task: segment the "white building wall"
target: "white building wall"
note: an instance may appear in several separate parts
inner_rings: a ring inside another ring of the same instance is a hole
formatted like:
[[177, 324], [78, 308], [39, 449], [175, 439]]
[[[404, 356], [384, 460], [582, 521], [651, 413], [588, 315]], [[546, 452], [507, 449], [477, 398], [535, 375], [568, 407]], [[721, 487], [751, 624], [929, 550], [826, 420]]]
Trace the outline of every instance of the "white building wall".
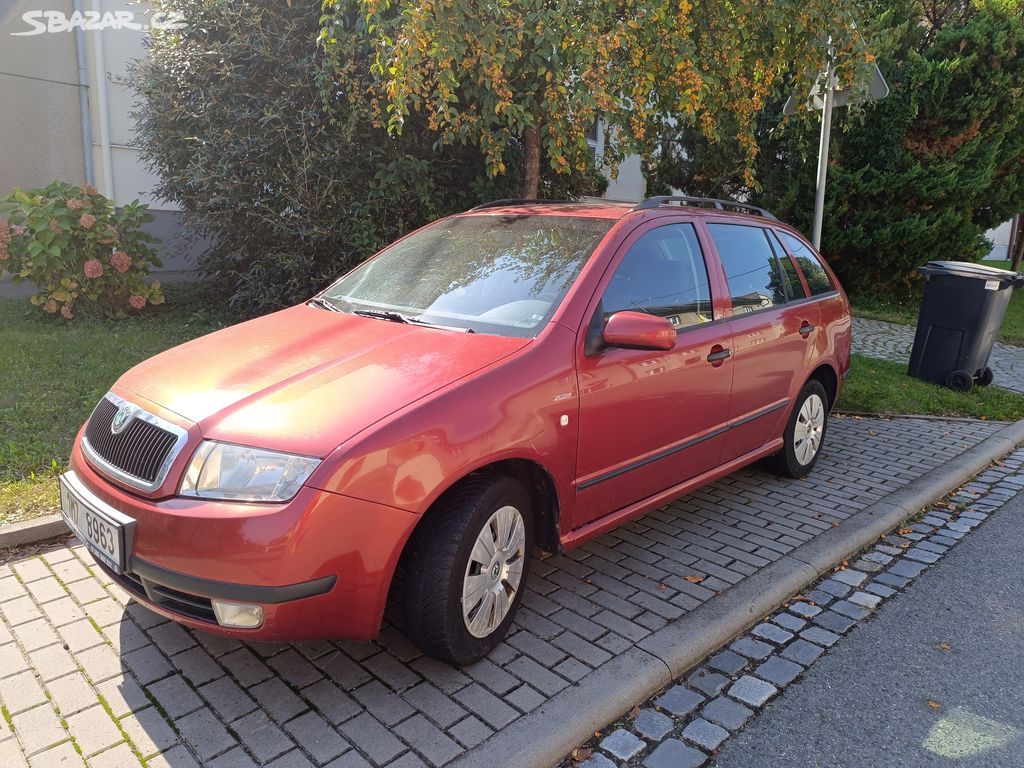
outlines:
[[1007, 221], [995, 228], [986, 232], [986, 236], [993, 244], [992, 250], [986, 258], [989, 260], [1004, 260], [1009, 258], [1008, 254], [1012, 227], [1012, 221]]

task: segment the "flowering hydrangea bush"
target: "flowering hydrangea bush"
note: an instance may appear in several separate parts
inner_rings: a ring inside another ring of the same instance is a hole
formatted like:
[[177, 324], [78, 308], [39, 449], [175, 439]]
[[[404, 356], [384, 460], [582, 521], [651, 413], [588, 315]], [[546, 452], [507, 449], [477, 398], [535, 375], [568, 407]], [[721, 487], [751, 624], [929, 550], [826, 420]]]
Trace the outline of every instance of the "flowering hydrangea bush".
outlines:
[[28, 191], [17, 190], [0, 201], [15, 204], [7, 222], [0, 221], [0, 269], [10, 272], [14, 280], [34, 282], [38, 290], [30, 300], [44, 312], [71, 320], [76, 314], [117, 318], [137, 313], [149, 305], [162, 304], [164, 299], [158, 282], [146, 283], [149, 266], [161, 266], [152, 248], [155, 238], [140, 230], [140, 224], [152, 220], [146, 206], [135, 201], [116, 211], [114, 204], [90, 185], [74, 186], [64, 182], [55, 182], [44, 188]]

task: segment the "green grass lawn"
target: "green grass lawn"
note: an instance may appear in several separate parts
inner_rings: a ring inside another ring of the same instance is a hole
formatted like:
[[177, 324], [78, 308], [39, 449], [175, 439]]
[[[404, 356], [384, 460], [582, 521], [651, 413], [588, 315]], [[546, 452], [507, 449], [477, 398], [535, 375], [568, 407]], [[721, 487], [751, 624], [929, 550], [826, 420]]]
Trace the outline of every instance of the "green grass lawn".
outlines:
[[839, 410], [858, 413], [881, 414], [911, 414], [962, 417], [1007, 421], [1024, 418], [1024, 396], [994, 387], [976, 387], [969, 393], [960, 393], [910, 377], [906, 374], [906, 364], [854, 355], [851, 370], [837, 404]]
[[[905, 302], [898, 302], [891, 299], [868, 296], [862, 296], [851, 299], [854, 314], [865, 318], [916, 326], [919, 306], [919, 300], [915, 299]], [[999, 340], [1009, 344], [1024, 346], [1024, 288], [1015, 291], [1011, 299], [1002, 323]], [[983, 264], [1008, 270], [1010, 262], [1006, 261], [984, 261]]]
[[222, 315], [207, 310], [187, 286], [168, 288], [168, 304], [148, 311], [145, 316], [116, 322], [76, 321], [70, 324], [44, 316], [24, 299], [0, 299], [0, 499], [0, 525], [56, 511], [57, 502], [56, 475], [66, 465], [73, 438], [97, 401], [124, 370], [164, 349], [227, 324]]

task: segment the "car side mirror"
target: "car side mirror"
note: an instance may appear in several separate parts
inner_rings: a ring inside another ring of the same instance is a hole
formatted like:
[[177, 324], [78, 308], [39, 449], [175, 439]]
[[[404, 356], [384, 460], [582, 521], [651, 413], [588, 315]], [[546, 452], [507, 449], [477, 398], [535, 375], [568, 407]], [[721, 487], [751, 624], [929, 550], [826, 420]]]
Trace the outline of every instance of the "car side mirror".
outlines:
[[677, 337], [676, 330], [669, 320], [659, 316], [633, 311], [621, 311], [614, 314], [608, 319], [602, 334], [605, 344], [611, 347], [638, 349], [669, 350], [674, 348]]

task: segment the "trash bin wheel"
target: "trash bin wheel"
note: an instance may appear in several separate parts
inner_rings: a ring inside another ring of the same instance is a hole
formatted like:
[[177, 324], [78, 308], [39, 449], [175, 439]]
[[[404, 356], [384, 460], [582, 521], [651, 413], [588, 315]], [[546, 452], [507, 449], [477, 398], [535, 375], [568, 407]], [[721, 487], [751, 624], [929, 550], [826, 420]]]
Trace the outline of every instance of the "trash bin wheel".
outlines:
[[963, 370], [955, 370], [947, 375], [945, 382], [947, 387], [955, 391], [963, 392], [967, 392], [972, 389], [974, 381], [972, 374]]
[[978, 379], [978, 384], [981, 386], [988, 386], [994, 381], [994, 374], [991, 368], [986, 366], [982, 372]]

